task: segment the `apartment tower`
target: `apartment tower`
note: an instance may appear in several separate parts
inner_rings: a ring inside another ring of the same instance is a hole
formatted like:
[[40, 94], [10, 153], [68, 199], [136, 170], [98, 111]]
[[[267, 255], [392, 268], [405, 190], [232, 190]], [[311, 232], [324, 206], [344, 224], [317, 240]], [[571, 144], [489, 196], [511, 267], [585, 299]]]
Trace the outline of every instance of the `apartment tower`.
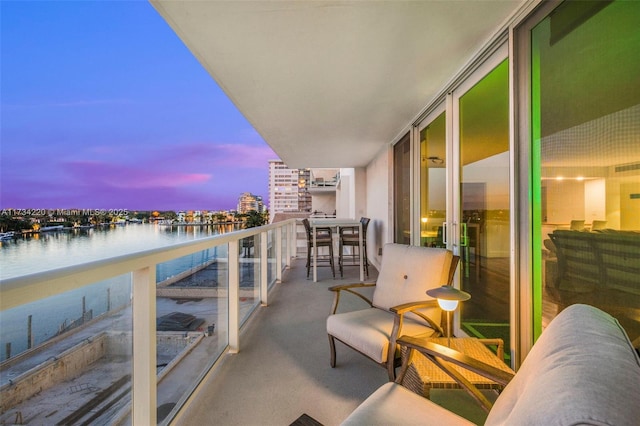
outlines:
[[288, 167], [280, 160], [269, 160], [269, 207], [272, 214], [280, 212], [311, 212], [311, 196], [308, 190], [310, 175], [310, 169], [292, 169]]

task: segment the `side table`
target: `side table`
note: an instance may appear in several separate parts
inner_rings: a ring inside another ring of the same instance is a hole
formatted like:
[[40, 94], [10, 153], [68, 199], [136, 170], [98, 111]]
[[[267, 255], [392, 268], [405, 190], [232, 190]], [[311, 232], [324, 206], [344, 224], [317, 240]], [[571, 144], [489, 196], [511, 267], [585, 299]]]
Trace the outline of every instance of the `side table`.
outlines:
[[[417, 351], [413, 351], [402, 382], [403, 386], [418, 394], [429, 398], [431, 388], [446, 389], [461, 389], [460, 385], [439, 367]], [[514, 375], [513, 370], [503, 362], [503, 341], [498, 339], [457, 338], [452, 337], [450, 347], [470, 357]], [[504, 387], [480, 375], [449, 363], [458, 372], [478, 389], [491, 389], [500, 390]], [[447, 337], [424, 337], [424, 341], [447, 346]], [[497, 356], [488, 348], [491, 344], [498, 347]], [[409, 349], [402, 347], [402, 356]]]

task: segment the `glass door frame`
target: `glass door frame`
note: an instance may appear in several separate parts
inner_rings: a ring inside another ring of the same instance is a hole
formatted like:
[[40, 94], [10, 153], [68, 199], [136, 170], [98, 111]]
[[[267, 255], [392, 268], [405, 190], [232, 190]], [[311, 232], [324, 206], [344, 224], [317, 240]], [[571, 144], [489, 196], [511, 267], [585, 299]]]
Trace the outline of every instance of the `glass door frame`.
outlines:
[[[447, 102], [450, 107], [447, 119], [447, 129], [451, 139], [448, 143], [447, 158], [451, 159], [447, 168], [449, 186], [451, 190], [451, 203], [447, 207], [447, 214], [451, 216], [450, 225], [449, 239], [453, 253], [460, 256], [461, 249], [462, 207], [461, 181], [462, 173], [461, 152], [460, 115], [460, 99], [470, 90], [506, 59], [509, 58], [509, 45], [506, 40], [490, 54], [458, 85], [447, 96]], [[512, 190], [513, 173], [515, 164], [512, 152], [513, 143], [510, 139], [510, 184], [510, 277], [509, 281], [510, 297], [510, 317], [511, 341], [516, 342], [514, 334], [517, 328], [516, 317], [516, 309], [514, 303], [515, 286], [513, 276], [513, 261], [514, 247], [513, 243], [514, 227], [514, 219], [513, 200], [515, 196]], [[460, 314], [458, 309], [454, 315], [453, 328], [457, 336], [466, 334], [461, 330]], [[459, 289], [461, 285], [460, 266], [454, 281], [454, 286]], [[505, 348], [513, 352], [513, 343], [511, 348]]]
[[514, 256], [517, 263], [517, 297], [513, 304], [518, 314], [517, 327], [519, 333], [515, 355], [519, 358], [513, 358], [518, 366], [532, 348], [533, 344], [542, 332], [541, 321], [542, 312], [541, 277], [541, 258], [535, 255], [542, 250], [541, 238], [536, 238], [534, 234], [541, 227], [541, 218], [535, 207], [541, 203], [541, 195], [535, 182], [541, 178], [539, 171], [534, 170], [533, 164], [539, 161], [540, 151], [536, 149], [531, 131], [533, 127], [532, 118], [532, 66], [531, 31], [557, 7], [561, 4], [563, 0], [550, 0], [539, 5], [513, 28], [511, 37], [510, 72], [512, 104], [512, 143], [518, 167], [514, 171], [514, 182], [517, 200], [515, 210], [518, 223], [514, 230], [518, 251]]
[[[420, 187], [420, 132], [444, 112], [446, 123], [446, 215], [443, 236], [446, 242], [446, 247], [456, 255], [460, 255], [461, 249], [460, 225], [462, 220], [460, 185], [461, 181], [460, 123], [459, 99], [503, 61], [510, 57], [507, 37], [483, 58], [482, 62], [475, 67], [451, 90], [425, 114], [413, 125], [412, 137], [414, 152], [414, 175], [412, 180], [414, 184], [414, 200], [419, 200], [412, 205], [413, 230], [419, 230], [421, 214], [420, 209], [421, 192]], [[515, 159], [514, 153], [512, 108], [510, 108], [509, 128], [510, 140], [510, 240], [511, 244], [510, 255], [510, 320], [511, 326], [512, 360], [514, 345], [517, 345], [518, 313], [519, 308], [516, 303], [515, 268], [515, 202], [516, 198], [514, 181]], [[459, 311], [455, 312], [453, 320], [453, 332], [459, 336], [467, 336], [461, 329]], [[461, 285], [460, 267], [454, 277], [453, 285], [458, 289]], [[413, 231], [411, 244], [420, 245], [420, 233]], [[510, 87], [512, 87], [512, 64], [510, 60]]]
[[[446, 103], [442, 101], [429, 111], [412, 129], [412, 135], [413, 147], [415, 154], [413, 157], [414, 161], [412, 169], [415, 170], [413, 178], [414, 189], [412, 199], [417, 200], [412, 207], [412, 229], [413, 227], [411, 245], [421, 245], [421, 177], [421, 160], [420, 133], [437, 118], [443, 113], [445, 113], [445, 117], [448, 121], [448, 116], [446, 107]], [[450, 220], [448, 209], [450, 205], [451, 190], [450, 183], [448, 178], [449, 172], [447, 171], [445, 194], [446, 194], [445, 207], [447, 211], [445, 219], [443, 223], [443, 239], [449, 250], [448, 224]], [[449, 124], [447, 121], [445, 141], [448, 156], [449, 134]], [[449, 166], [449, 160], [445, 159], [447, 169]]]

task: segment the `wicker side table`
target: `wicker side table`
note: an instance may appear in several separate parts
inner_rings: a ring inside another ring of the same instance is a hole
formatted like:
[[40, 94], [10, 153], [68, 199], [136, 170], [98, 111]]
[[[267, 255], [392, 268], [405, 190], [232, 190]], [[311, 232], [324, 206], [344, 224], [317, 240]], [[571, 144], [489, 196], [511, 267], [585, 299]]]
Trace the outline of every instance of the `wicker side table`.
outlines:
[[[460, 389], [458, 383], [435, 364], [418, 352], [414, 350], [401, 385], [418, 394], [429, 398], [431, 389]], [[473, 358], [512, 374], [513, 370], [503, 362], [503, 341], [499, 339], [451, 338], [451, 348]], [[459, 367], [454, 366], [462, 375], [479, 389], [489, 389], [502, 390], [502, 386], [479, 375]], [[447, 346], [447, 337], [432, 338], [426, 337], [425, 341]], [[498, 346], [497, 355], [492, 352], [487, 346]], [[403, 354], [408, 349], [402, 348]]]

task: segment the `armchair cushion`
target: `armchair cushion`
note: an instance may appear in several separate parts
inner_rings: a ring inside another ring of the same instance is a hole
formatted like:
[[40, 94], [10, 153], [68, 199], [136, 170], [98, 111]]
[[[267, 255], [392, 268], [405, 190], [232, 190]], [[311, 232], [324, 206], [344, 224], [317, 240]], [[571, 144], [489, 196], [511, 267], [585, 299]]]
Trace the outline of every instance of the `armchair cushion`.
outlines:
[[344, 421], [341, 425], [357, 426], [366, 425], [370, 426], [381, 425], [416, 425], [427, 426], [458, 425], [467, 426], [475, 424], [418, 395], [395, 383], [390, 382], [382, 386], [368, 398]]
[[[411, 246], [396, 244], [385, 244], [380, 271], [376, 284], [376, 288], [373, 298], [373, 305], [379, 308], [387, 310], [395, 306], [410, 302], [433, 299], [425, 294], [425, 289], [436, 288], [449, 283], [449, 270], [453, 257], [452, 252], [446, 249]], [[437, 323], [441, 322], [437, 317]]]
[[[375, 308], [366, 309], [332, 315], [327, 318], [327, 333], [343, 342], [347, 342], [353, 348], [379, 363], [385, 363], [388, 358], [389, 339], [391, 335], [394, 322], [394, 313]], [[417, 335], [432, 331], [424, 321], [419, 322], [408, 318], [403, 323], [402, 333], [408, 335]]]

